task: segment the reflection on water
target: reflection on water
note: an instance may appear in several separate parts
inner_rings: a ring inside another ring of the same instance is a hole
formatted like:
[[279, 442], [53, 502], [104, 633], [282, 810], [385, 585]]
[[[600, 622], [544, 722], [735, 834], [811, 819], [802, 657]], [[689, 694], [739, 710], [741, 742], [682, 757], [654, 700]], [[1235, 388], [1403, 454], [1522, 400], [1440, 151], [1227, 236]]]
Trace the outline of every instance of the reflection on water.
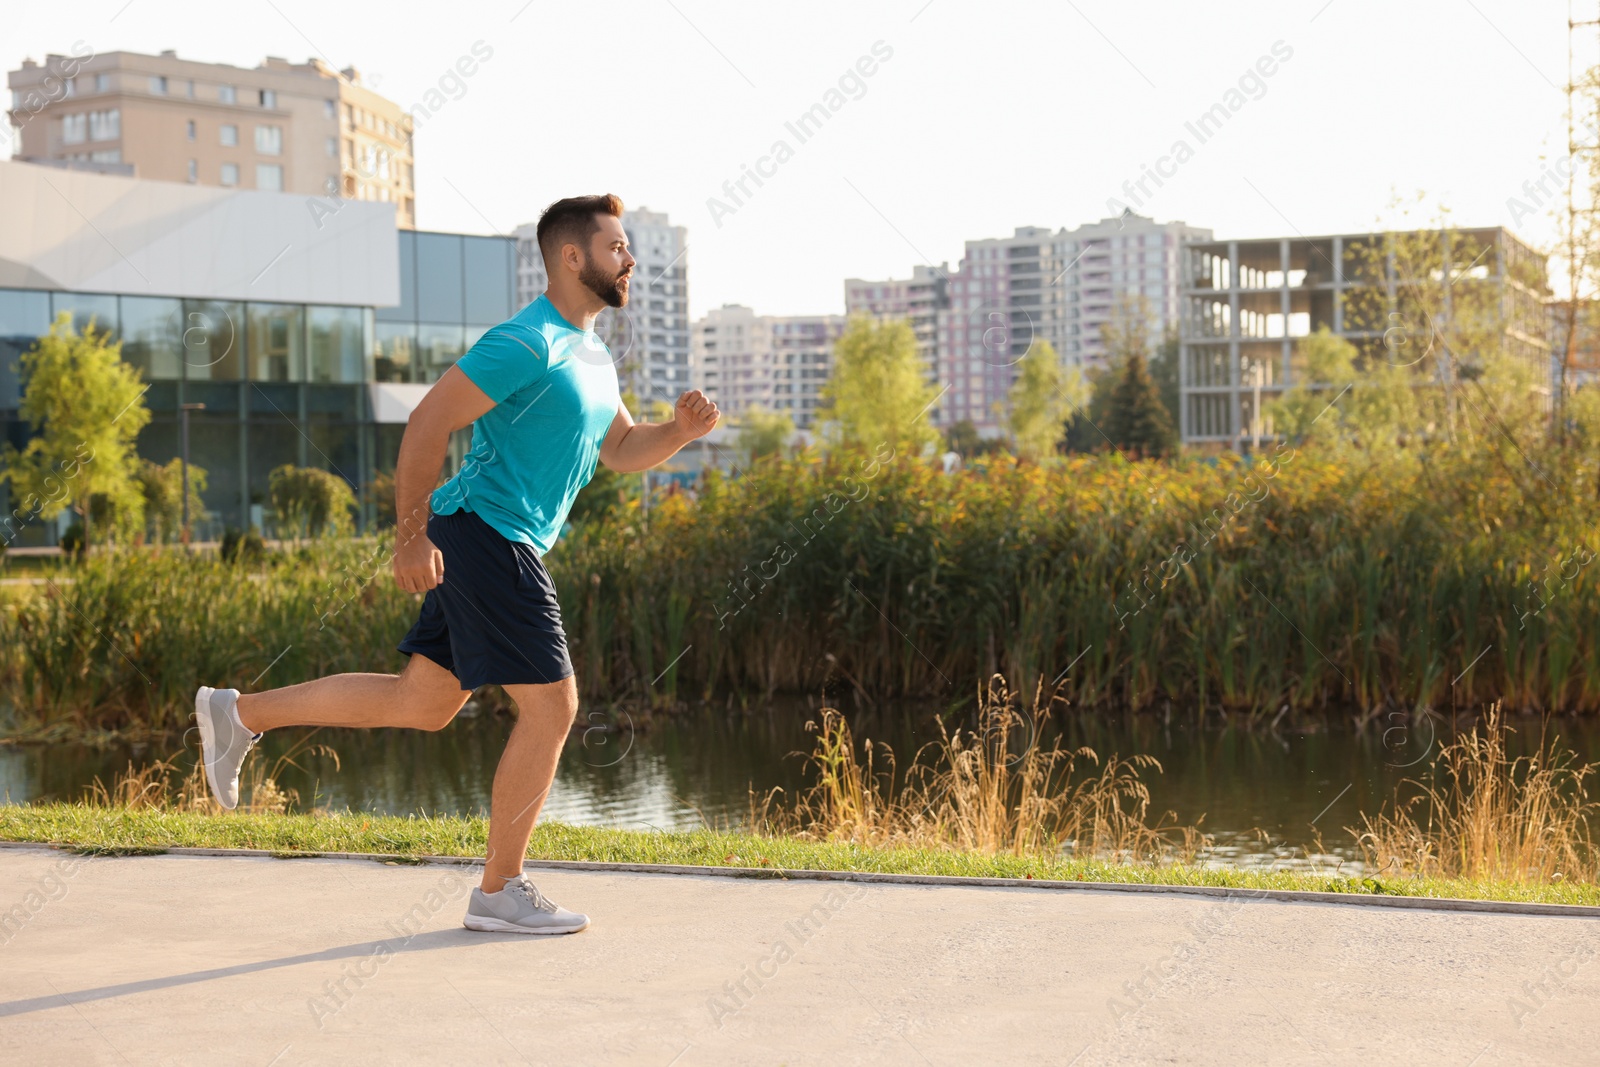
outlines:
[[[1147, 773], [1155, 812], [1172, 811], [1180, 824], [1197, 822], [1217, 840], [1210, 862], [1239, 866], [1331, 867], [1358, 855], [1348, 828], [1365, 812], [1377, 812], [1401, 779], [1423, 773], [1452, 728], [1446, 723], [1382, 721], [1364, 731], [1309, 719], [1269, 729], [1231, 726], [1218, 717], [1068, 714], [1058, 722], [1065, 744], [1087, 745], [1102, 755], [1148, 753], [1161, 760], [1164, 774]], [[817, 704], [788, 699], [748, 713], [708, 707], [637, 731], [624, 715], [612, 730], [607, 714], [580, 712], [543, 817], [568, 823], [668, 830], [702, 826], [739, 826], [750, 812], [750, 789], [795, 791], [807, 782], [802, 752], [810, 752], [813, 737], [803, 728]], [[486, 813], [494, 770], [512, 724], [507, 716], [463, 716], [443, 732], [325, 730], [315, 739], [333, 744], [341, 759], [303, 758], [280, 778], [308, 806], [390, 813]], [[76, 799], [97, 776], [109, 782], [116, 772], [171, 753], [61, 746], [0, 746], [0, 800]], [[938, 732], [927, 708], [851, 713], [856, 738], [888, 741], [902, 759]], [[1583, 761], [1600, 759], [1600, 728], [1593, 720], [1560, 720], [1552, 727]], [[305, 731], [269, 732], [251, 759], [276, 759]], [[1515, 720], [1514, 753], [1537, 740], [1538, 720]]]

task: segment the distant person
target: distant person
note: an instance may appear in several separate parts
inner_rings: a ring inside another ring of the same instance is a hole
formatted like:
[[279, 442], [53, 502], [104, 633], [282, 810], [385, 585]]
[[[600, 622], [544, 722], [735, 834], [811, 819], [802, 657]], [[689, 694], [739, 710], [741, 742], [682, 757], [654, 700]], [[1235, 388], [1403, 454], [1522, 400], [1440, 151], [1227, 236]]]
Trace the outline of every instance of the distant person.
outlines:
[[[509, 320], [489, 330], [427, 393], [408, 420], [395, 471], [397, 528], [393, 575], [403, 591], [425, 595], [416, 623], [398, 647], [411, 657], [401, 674], [342, 674], [258, 694], [200, 687], [195, 699], [207, 781], [223, 808], [237, 806], [240, 765], [265, 730], [293, 725], [443, 729], [479, 685], [501, 684], [519, 712], [494, 778], [487, 854], [482, 883], [472, 894], [463, 925], [474, 930], [553, 934], [583, 931], [590, 920], [548, 901], [522, 872], [527, 846], [576, 713], [578, 698], [555, 589], [540, 558], [552, 548], [575, 498], [601, 462], [617, 472], [639, 472], [658, 465], [716, 426], [719, 408], [696, 389], [681, 394], [669, 422], [635, 425], [620, 397], [613, 360], [592, 326], [602, 309], [627, 305], [634, 263], [621, 221], [622, 201], [610, 194], [563, 199], [549, 206], [538, 221], [537, 238], [549, 279], [547, 291]], [[471, 424], [473, 443], [457, 475], [434, 491], [451, 434]]]

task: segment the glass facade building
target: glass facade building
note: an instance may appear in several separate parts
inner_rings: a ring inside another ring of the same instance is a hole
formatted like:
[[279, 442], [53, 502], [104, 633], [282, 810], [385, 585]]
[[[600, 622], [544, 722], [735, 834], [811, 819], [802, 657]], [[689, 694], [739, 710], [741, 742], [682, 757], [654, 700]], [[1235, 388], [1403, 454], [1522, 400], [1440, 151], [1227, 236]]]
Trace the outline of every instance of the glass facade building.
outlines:
[[[180, 452], [180, 405], [205, 404], [190, 416], [190, 462], [207, 470], [206, 520], [195, 524], [196, 539], [214, 539], [227, 527], [269, 526], [265, 509], [268, 474], [283, 463], [335, 471], [364, 500], [374, 472], [392, 471], [404, 425], [375, 419], [373, 389], [383, 383], [431, 384], [487, 329], [515, 312], [515, 245], [511, 239], [399, 230], [400, 304], [382, 307], [165, 297], [119, 293], [0, 288], [0, 436], [23, 448], [32, 430], [20, 417], [19, 359], [64, 311], [80, 329], [92, 321], [122, 344], [122, 358], [140, 370], [149, 387], [142, 398], [153, 416], [137, 440], [138, 455], [164, 465]], [[14, 531], [12, 545], [50, 545], [69, 519], [51, 523], [32, 521]], [[11, 514], [10, 486], [0, 484], [0, 514]]]

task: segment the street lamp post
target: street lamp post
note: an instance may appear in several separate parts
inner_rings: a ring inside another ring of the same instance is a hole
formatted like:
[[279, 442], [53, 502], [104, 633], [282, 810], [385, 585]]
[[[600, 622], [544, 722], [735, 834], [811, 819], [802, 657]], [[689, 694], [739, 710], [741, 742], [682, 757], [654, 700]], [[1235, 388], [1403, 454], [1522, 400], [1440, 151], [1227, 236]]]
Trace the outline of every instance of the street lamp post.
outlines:
[[207, 406], [203, 403], [185, 403], [180, 405], [181, 441], [180, 461], [182, 485], [181, 490], [181, 505], [182, 513], [181, 540], [186, 549], [190, 542], [189, 482], [188, 466], [189, 450], [189, 416], [191, 411], [202, 411]]

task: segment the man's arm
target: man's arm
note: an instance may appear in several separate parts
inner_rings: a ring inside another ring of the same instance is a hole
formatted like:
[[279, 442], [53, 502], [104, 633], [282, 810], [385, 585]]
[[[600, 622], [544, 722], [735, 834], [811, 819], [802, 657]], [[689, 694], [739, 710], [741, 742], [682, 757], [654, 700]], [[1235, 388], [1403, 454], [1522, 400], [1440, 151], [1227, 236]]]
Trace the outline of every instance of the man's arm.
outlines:
[[397, 584], [406, 592], [423, 593], [438, 585], [443, 579], [443, 557], [427, 536], [427, 523], [431, 512], [430, 499], [446, 457], [450, 434], [470, 424], [496, 404], [458, 368], [452, 365], [425, 395], [409, 417], [399, 451], [395, 474], [397, 531], [395, 555], [392, 568]]
[[620, 406], [601, 448], [599, 460], [609, 468], [620, 473], [632, 473], [647, 470], [667, 460], [689, 442], [705, 435], [715, 426], [720, 416], [718, 407], [698, 389], [682, 393], [677, 402], [673, 418], [667, 422], [635, 424], [624, 406]]

